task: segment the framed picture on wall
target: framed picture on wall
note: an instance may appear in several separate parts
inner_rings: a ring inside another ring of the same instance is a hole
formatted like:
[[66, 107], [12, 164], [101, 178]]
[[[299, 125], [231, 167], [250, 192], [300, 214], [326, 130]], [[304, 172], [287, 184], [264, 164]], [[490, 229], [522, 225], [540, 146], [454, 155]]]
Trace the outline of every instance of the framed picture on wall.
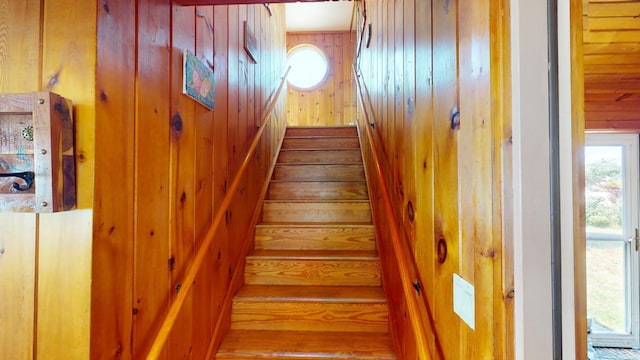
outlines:
[[183, 93], [192, 98], [209, 109], [214, 110], [214, 73], [207, 64], [204, 63], [186, 48], [183, 57]]

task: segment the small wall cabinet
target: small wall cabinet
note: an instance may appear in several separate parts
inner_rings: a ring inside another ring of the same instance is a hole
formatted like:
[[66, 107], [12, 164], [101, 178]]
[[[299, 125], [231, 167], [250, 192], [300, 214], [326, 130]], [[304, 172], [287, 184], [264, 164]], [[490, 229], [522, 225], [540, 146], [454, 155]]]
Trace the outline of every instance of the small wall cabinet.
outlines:
[[0, 212], [27, 212], [46, 213], [73, 209], [76, 205], [76, 193], [74, 147], [74, 127], [71, 101], [48, 91], [20, 94], [0, 94]]

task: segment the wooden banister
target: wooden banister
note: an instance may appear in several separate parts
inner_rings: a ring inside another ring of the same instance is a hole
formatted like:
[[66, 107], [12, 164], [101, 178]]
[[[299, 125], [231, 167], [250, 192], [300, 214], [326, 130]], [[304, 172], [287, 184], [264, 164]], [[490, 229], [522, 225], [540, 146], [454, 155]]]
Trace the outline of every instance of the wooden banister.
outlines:
[[[402, 284], [403, 294], [406, 301], [409, 320], [416, 338], [416, 347], [420, 359], [431, 360], [432, 356], [429, 350], [424, 318], [427, 318], [427, 314], [423, 314], [420, 308], [417, 297], [421, 296], [414, 288], [413, 283], [420, 283], [416, 270], [416, 266], [407, 244], [403, 240], [394, 215], [390, 196], [383, 172], [379, 155], [372, 128], [373, 123], [369, 114], [370, 99], [355, 69], [353, 69], [353, 74], [356, 84], [358, 101], [362, 109], [365, 123], [363, 130], [358, 122], [360, 131], [366, 131], [375, 167], [375, 176], [380, 188], [383, 212], [390, 229], [391, 239], [391, 244], [393, 248]], [[424, 307], [429, 308], [425, 298], [423, 296]]]
[[260, 126], [237, 173], [232, 182], [219, 208], [214, 217], [212, 224], [182, 282], [183, 286], [178, 293], [169, 310], [158, 332], [147, 356], [146, 359], [151, 360], [158, 359], [169, 336], [180, 312], [189, 293], [193, 287], [194, 281], [200, 269], [217, 231], [228, 209], [234, 195], [248, 166], [254, 155], [257, 146], [260, 140], [277, 102], [290, 70], [290, 66], [286, 71], [275, 93], [271, 96], [269, 104], [261, 120]]

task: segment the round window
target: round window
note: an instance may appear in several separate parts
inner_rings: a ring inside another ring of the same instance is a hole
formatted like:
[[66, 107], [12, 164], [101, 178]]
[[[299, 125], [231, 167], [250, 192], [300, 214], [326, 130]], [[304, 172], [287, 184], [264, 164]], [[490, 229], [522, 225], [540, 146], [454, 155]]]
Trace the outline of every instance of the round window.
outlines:
[[294, 87], [305, 90], [315, 87], [322, 83], [326, 78], [328, 71], [328, 62], [326, 57], [322, 51], [316, 47], [311, 45], [300, 45], [292, 49], [287, 56], [287, 65], [291, 67], [288, 79], [289, 84]]

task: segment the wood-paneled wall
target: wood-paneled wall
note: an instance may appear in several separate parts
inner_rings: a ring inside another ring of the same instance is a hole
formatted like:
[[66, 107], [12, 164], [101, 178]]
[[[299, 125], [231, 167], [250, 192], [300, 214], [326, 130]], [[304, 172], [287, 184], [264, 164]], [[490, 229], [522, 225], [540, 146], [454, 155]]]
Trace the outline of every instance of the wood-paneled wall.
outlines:
[[[210, 226], [212, 219], [246, 155], [267, 104], [285, 70], [284, 12], [282, 6], [272, 6], [273, 16], [261, 5], [181, 7], [167, 0], [116, 1], [98, 10], [98, 91], [97, 148], [95, 221], [101, 225], [95, 228], [91, 357], [96, 358], [140, 358], [147, 352], [175, 294], [192, 285], [180, 283]], [[164, 357], [202, 359], [207, 355], [212, 338], [219, 319], [235, 268], [240, 263], [241, 253], [261, 189], [261, 180], [266, 176], [285, 123], [283, 100], [276, 109], [273, 122], [266, 131], [265, 141], [258, 146], [258, 158], [250, 164], [246, 177], [229, 210], [165, 347]], [[182, 53], [187, 48], [215, 70], [215, 111], [211, 111], [182, 94]], [[258, 63], [254, 64], [244, 51], [243, 26], [247, 20], [258, 41]], [[114, 186], [123, 190], [122, 197], [113, 197]], [[116, 173], [123, 174], [114, 184], [110, 182]], [[138, 13], [136, 30], [131, 16]], [[119, 34], [120, 42], [112, 39], [113, 34]]]
[[[249, 147], [268, 101], [276, 89], [285, 70], [284, 9], [273, 4], [271, 17], [263, 5], [181, 7], [168, 0], [134, 0], [91, 2], [75, 0], [0, 1], [0, 92], [54, 91], [73, 100], [76, 129], [75, 139], [79, 210], [55, 214], [0, 214], [0, 298], [0, 342], [3, 358], [128, 359], [143, 357], [188, 267]], [[166, 348], [166, 358], [205, 358], [211, 343], [217, 321], [230, 284], [260, 192], [259, 178], [265, 177], [285, 125], [285, 102], [281, 99], [246, 176], [200, 274]], [[182, 52], [186, 47], [215, 69], [216, 111], [210, 111], [182, 94]], [[253, 27], [259, 49], [258, 64], [251, 63], [243, 49], [242, 29], [245, 19]]]
[[354, 51], [350, 32], [304, 33], [289, 32], [287, 36], [287, 51], [301, 44], [311, 44], [322, 50], [329, 61], [329, 73], [324, 83], [310, 90], [300, 90], [289, 86], [287, 96], [287, 124], [291, 126], [338, 126], [355, 124], [355, 112], [356, 106], [351, 67], [353, 62]]
[[638, 80], [640, 73], [640, 23], [636, 20], [640, 14], [640, 1], [621, 1], [583, 0], [583, 24], [585, 91], [585, 124], [587, 129], [611, 129], [640, 131], [640, 88]]
[[[507, 115], [508, 73], [508, 10], [504, 1], [440, 0], [427, 1], [417, 0], [368, 0], [366, 4], [367, 23], [371, 23], [374, 30], [370, 48], [363, 47], [360, 60], [361, 80], [368, 91], [365, 101], [370, 103], [375, 138], [386, 174], [399, 227], [412, 252], [422, 286], [421, 295], [426, 306], [424, 322], [430, 331], [428, 335], [429, 348], [435, 359], [510, 359], [514, 357], [512, 328], [513, 284], [510, 221], [501, 211], [510, 201], [509, 192], [501, 185], [510, 173], [510, 120]], [[388, 243], [388, 220], [376, 209], [379, 243], [385, 276], [385, 287], [389, 296], [395, 340], [404, 359], [416, 358], [416, 347], [400, 286], [394, 254]], [[453, 311], [453, 274], [461, 276], [475, 287], [475, 329], [471, 329]], [[460, 122], [452, 128], [452, 117]]]
[[76, 174], [78, 189], [78, 210], [53, 214], [0, 214], [0, 299], [0, 345], [3, 358], [12, 359], [52, 358], [89, 359], [89, 350], [92, 226], [94, 146], [96, 31], [96, 19], [86, 15], [95, 14], [97, 3], [77, 0], [48, 1], [34, 0], [16, 1], [4, 0], [0, 2], [0, 92], [8, 93], [40, 91], [52, 91], [73, 100], [75, 123]]

